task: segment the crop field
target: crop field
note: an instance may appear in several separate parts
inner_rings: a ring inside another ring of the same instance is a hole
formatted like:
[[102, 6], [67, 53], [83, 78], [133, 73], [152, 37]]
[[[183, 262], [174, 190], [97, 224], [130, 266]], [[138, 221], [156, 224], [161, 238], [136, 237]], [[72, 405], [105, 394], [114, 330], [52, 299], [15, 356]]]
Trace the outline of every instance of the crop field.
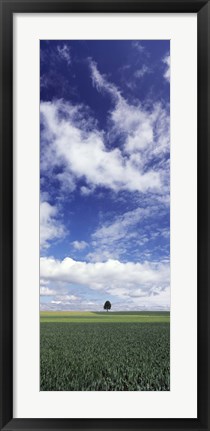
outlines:
[[42, 312], [40, 328], [40, 390], [45, 391], [170, 391], [170, 314], [166, 312], [107, 312], [94, 313], [88, 312]]

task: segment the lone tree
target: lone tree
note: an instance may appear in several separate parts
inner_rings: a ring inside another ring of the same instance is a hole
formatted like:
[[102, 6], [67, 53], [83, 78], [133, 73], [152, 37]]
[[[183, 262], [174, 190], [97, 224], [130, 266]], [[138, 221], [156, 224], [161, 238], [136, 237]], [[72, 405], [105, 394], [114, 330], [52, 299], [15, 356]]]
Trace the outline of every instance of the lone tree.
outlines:
[[110, 301], [106, 301], [104, 305], [104, 311], [105, 309], [108, 313], [108, 309], [109, 311], [111, 309], [111, 305]]

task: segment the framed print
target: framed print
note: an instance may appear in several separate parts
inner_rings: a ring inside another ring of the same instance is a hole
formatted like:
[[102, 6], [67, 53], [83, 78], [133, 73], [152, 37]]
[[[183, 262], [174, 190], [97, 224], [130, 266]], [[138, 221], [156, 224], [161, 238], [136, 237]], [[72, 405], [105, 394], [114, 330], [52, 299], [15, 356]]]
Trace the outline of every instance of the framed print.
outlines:
[[[166, 40], [133, 41], [127, 40], [40, 40], [40, 125], [41, 129], [40, 144], [40, 365], [40, 391], [170, 391], [170, 330], [169, 315], [170, 311], [169, 210], [169, 77], [170, 43]], [[74, 81], [76, 95], [68, 94], [69, 73]], [[155, 84], [152, 70], [156, 70], [157, 87], [151, 94], [151, 89]], [[62, 332], [63, 344], [57, 352], [54, 347], [59, 341]], [[117, 75], [114, 82], [107, 77], [114, 71]], [[106, 75], [99, 70], [106, 63]], [[144, 89], [137, 95], [144, 77]], [[162, 93], [157, 102], [156, 95], [158, 89]], [[56, 81], [62, 83], [62, 89], [55, 85]], [[152, 100], [148, 109], [148, 96]], [[62, 219], [57, 214], [63, 213]]]
[[1, 131], [1, 348], [1, 429], [145, 429], [209, 429], [209, 341], [208, 230], [209, 179], [208, 175], [209, 49], [209, 1], [85, 2], [62, 1], [9, 2], [1, 0], [1, 7]]

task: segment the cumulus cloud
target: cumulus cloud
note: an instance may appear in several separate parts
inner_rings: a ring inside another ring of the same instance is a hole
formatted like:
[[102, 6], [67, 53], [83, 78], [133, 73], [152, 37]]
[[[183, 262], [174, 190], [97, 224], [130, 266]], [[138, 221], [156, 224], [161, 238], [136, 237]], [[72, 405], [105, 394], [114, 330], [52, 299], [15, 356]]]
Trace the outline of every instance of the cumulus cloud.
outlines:
[[58, 221], [58, 211], [57, 207], [50, 204], [46, 201], [42, 201], [40, 204], [40, 246], [43, 250], [49, 247], [51, 241], [56, 239], [61, 238], [65, 235], [65, 229], [63, 225]]
[[41, 109], [42, 121], [44, 126], [43, 139], [47, 141], [48, 145], [44, 146], [43, 155], [41, 162], [42, 169], [46, 169], [54, 164], [63, 166], [63, 169], [70, 171], [76, 178], [85, 178], [87, 183], [90, 187], [99, 186], [103, 186], [111, 189], [115, 191], [122, 190], [136, 191], [159, 190], [161, 186], [159, 173], [149, 169], [145, 172], [129, 157], [125, 156], [119, 148], [108, 150], [105, 145], [103, 137], [103, 132], [93, 128], [89, 131], [89, 124], [83, 119], [78, 123], [78, 117], [75, 121], [75, 113], [77, 109], [62, 101], [56, 101], [54, 102], [41, 102]]
[[148, 112], [139, 106], [130, 105], [123, 101], [117, 104], [111, 115], [111, 119], [114, 125], [116, 133], [120, 132], [125, 135], [124, 145], [124, 149], [134, 163], [142, 169], [144, 169], [148, 161], [156, 158], [161, 155], [162, 156], [169, 151], [169, 119], [168, 114], [164, 108], [159, 104], [155, 104], [151, 112]]
[[[41, 170], [50, 174], [54, 168], [59, 167], [59, 172], [55, 173], [55, 178], [60, 182], [63, 189], [75, 190], [77, 179], [85, 179], [86, 184], [80, 187], [81, 194], [87, 195], [93, 192], [97, 186], [102, 186], [115, 191], [121, 190], [145, 192], [151, 190], [161, 193], [168, 173], [164, 166], [160, 166], [160, 159], [169, 152], [169, 116], [168, 109], [159, 103], [154, 104], [149, 110], [144, 108], [139, 101], [132, 105], [125, 99], [116, 85], [108, 81], [107, 77], [101, 74], [96, 63], [89, 59], [90, 68], [93, 85], [99, 91], [108, 93], [114, 104], [108, 115], [109, 125], [109, 133], [105, 135], [105, 131], [98, 129], [97, 124], [91, 116], [86, 106], [80, 105], [75, 105], [59, 100], [41, 103], [42, 139]], [[115, 142], [120, 138], [122, 145], [111, 149], [106, 143], [110, 136]], [[144, 73], [145, 69], [139, 72]], [[151, 161], [153, 166], [149, 166]]]
[[81, 261], [76, 261], [69, 257], [61, 261], [50, 257], [42, 257], [40, 261], [40, 267], [41, 277], [51, 282], [63, 282], [75, 284], [88, 287], [93, 290], [100, 291], [104, 293], [106, 292], [110, 294], [119, 296], [122, 298], [128, 298], [135, 294], [136, 297], [151, 296], [168, 288], [169, 284], [169, 276], [170, 272], [168, 263], [154, 262], [135, 263], [131, 262], [123, 263], [117, 260], [110, 259], [105, 262], [88, 263]]

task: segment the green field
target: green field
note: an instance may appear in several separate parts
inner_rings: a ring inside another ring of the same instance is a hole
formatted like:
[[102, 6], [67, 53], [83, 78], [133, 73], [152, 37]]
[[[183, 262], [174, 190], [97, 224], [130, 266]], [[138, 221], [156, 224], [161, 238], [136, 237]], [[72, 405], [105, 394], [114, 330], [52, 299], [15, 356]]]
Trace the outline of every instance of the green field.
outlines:
[[40, 389], [44, 391], [159, 391], [170, 391], [170, 312], [60, 312], [41, 312], [41, 327]]
[[110, 312], [41, 312], [40, 315], [41, 319], [41, 323], [54, 322], [71, 323], [75, 322], [80, 323], [104, 323], [108, 322], [117, 323], [133, 323], [131, 322], [141, 323], [145, 322], [149, 323], [156, 322], [156, 323], [161, 322], [169, 323], [170, 317], [170, 312], [114, 312]]

